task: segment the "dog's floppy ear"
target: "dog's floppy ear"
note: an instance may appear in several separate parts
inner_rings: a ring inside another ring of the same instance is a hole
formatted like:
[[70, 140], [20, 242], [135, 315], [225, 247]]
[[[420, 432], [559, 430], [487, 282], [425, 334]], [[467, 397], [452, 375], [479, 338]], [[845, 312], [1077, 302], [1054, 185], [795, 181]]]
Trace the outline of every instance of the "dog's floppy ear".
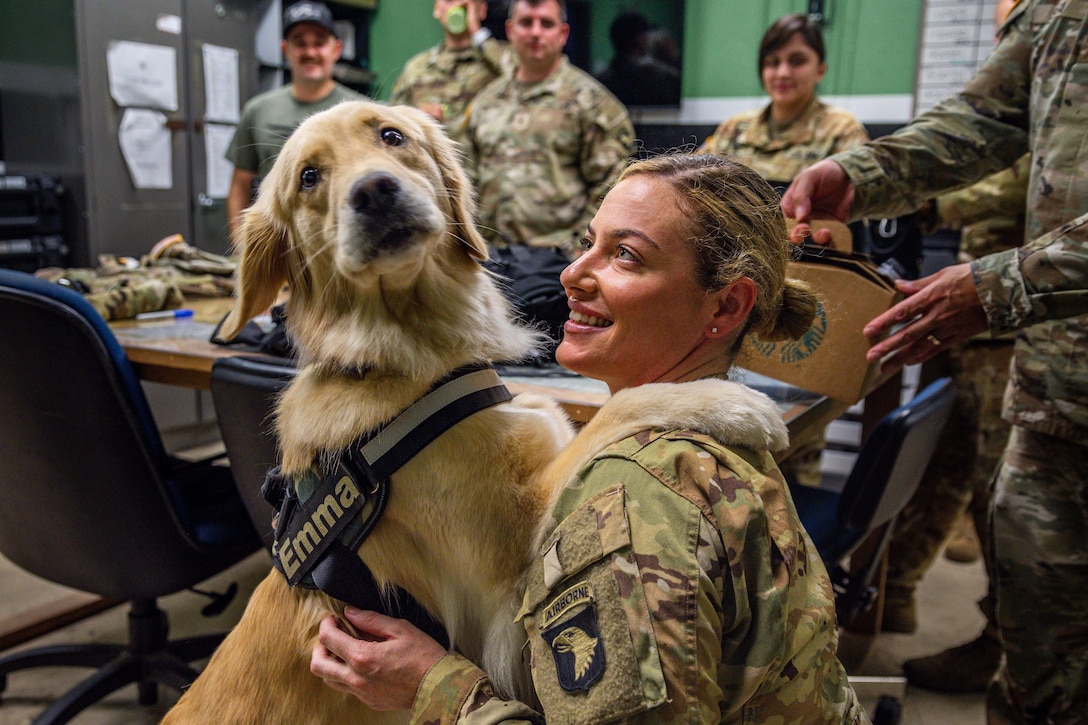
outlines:
[[464, 244], [471, 257], [479, 261], [488, 259], [488, 251], [486, 243], [476, 228], [475, 221], [476, 202], [473, 187], [463, 168], [462, 159], [454, 143], [447, 137], [443, 128], [436, 122], [431, 122], [424, 125], [430, 149], [441, 175], [443, 183], [449, 194], [451, 233]]
[[241, 247], [241, 256], [236, 275], [236, 304], [222, 324], [219, 335], [227, 341], [237, 335], [246, 322], [267, 310], [274, 302], [279, 292], [288, 280], [287, 245], [288, 227], [271, 211], [273, 194], [269, 193], [260, 196], [255, 204], [244, 211], [236, 242]]

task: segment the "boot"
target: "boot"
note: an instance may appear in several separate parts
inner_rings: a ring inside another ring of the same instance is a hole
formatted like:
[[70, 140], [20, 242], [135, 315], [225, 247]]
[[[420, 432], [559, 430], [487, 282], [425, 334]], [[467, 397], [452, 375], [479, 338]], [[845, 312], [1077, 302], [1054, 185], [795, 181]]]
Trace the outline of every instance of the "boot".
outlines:
[[966, 513], [959, 518], [954, 527], [944, 551], [945, 558], [951, 561], [959, 563], [973, 563], [979, 559], [981, 554], [979, 540], [971, 517]]
[[902, 587], [890, 584], [885, 587], [883, 607], [881, 622], [881, 631], [885, 632], [911, 634], [915, 632], [918, 626], [916, 608], [913, 588]]
[[988, 686], [999, 666], [1002, 653], [1000, 641], [985, 632], [972, 641], [930, 656], [909, 660], [902, 665], [909, 684], [933, 691], [953, 694], [972, 693], [985, 693]]

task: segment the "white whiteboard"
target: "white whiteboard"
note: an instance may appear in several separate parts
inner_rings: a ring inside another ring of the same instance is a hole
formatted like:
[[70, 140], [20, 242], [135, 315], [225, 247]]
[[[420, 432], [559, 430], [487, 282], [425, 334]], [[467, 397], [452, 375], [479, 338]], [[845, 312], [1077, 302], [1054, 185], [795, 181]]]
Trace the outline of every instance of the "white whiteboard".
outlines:
[[920, 41], [919, 59], [914, 98], [914, 115], [924, 112], [944, 98], [957, 93], [983, 62], [993, 48], [995, 31], [994, 16], [997, 0], [925, 0]]

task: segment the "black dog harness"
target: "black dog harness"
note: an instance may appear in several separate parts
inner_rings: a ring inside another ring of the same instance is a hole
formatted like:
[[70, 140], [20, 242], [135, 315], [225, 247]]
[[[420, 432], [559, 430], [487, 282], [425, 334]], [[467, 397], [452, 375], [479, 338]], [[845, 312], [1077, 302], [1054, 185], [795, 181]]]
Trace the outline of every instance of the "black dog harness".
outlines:
[[382, 609], [369, 571], [356, 552], [381, 517], [389, 497], [391, 476], [438, 436], [473, 413], [513, 398], [490, 365], [478, 364], [457, 369], [433, 385], [429, 392], [383, 427], [363, 435], [338, 452], [327, 469], [319, 460], [298, 477], [284, 476], [278, 466], [268, 472], [261, 492], [277, 510], [272, 561], [292, 586], [319, 589], [337, 599], [363, 609]]

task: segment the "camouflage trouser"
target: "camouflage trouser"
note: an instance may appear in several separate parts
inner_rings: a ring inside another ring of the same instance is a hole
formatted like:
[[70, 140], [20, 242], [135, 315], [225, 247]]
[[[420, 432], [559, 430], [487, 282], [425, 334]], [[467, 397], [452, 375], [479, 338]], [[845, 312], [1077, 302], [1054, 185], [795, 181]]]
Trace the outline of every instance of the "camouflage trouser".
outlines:
[[[970, 511], [985, 552], [988, 531], [989, 489], [1008, 437], [1009, 425], [1000, 418], [1013, 345], [1011, 340], [971, 341], [940, 356], [923, 373], [923, 384], [938, 377], [951, 376], [956, 384], [957, 397], [933, 458], [924, 475], [918, 491], [900, 515], [889, 548], [887, 587], [890, 596], [909, 595], [930, 567], [957, 520], [966, 509]], [[980, 605], [991, 624], [993, 609], [993, 584]], [[988, 575], [991, 564], [986, 561]]]
[[1088, 447], [1014, 426], [993, 493], [992, 543], [998, 594], [998, 616], [1006, 659], [988, 694], [987, 713], [989, 723], [1044, 723], [1067, 724], [1088, 722], [1088, 476], [1086, 470]]

